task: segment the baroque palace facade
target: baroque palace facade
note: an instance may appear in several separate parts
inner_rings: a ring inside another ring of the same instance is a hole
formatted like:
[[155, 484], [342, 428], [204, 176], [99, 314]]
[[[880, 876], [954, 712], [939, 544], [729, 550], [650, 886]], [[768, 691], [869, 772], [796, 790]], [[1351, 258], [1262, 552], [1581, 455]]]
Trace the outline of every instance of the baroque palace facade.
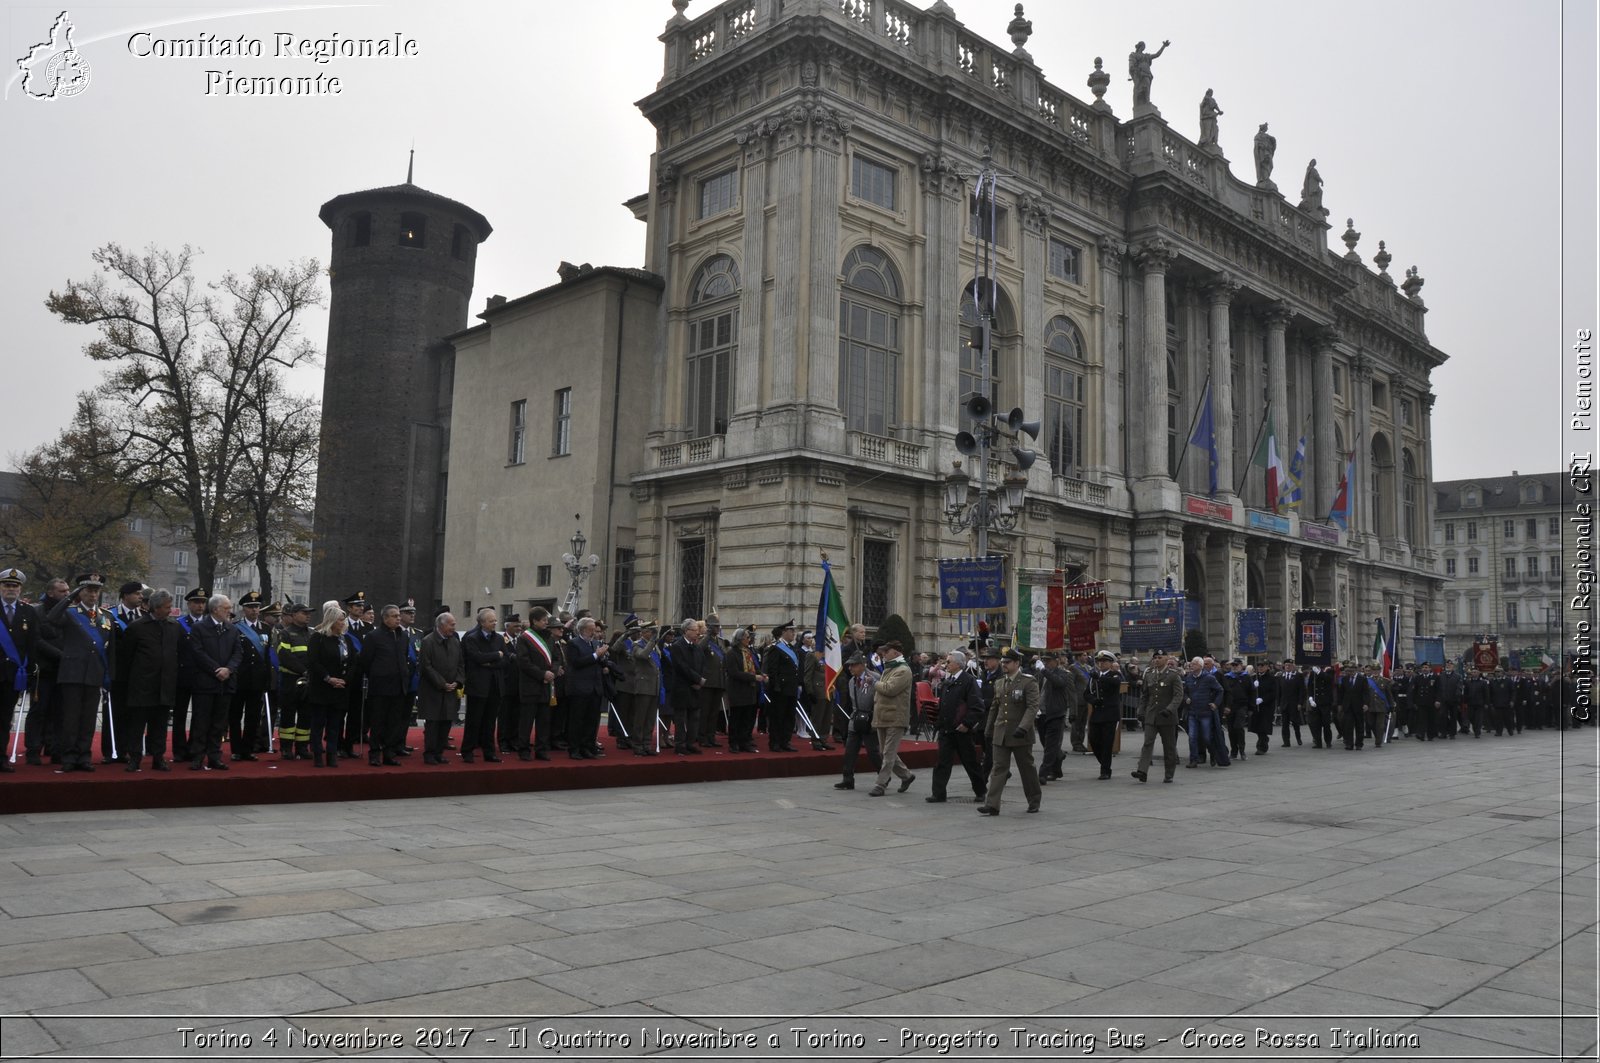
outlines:
[[[1286, 652], [1293, 609], [1321, 605], [1345, 617], [1345, 653], [1371, 637], [1371, 619], [1400, 606], [1403, 634], [1437, 630], [1441, 588], [1428, 535], [1432, 500], [1429, 373], [1446, 358], [1425, 338], [1419, 276], [1396, 287], [1381, 251], [1370, 270], [1354, 251], [1330, 252], [1320, 196], [1294, 204], [1261, 172], [1253, 183], [1236, 178], [1219, 148], [1185, 139], [1146, 99], [1121, 121], [1102, 98], [1108, 78], [1096, 65], [1088, 104], [1045, 82], [1024, 46], [1031, 27], [1017, 15], [1008, 49], [970, 32], [942, 0], [925, 11], [891, 0], [731, 0], [690, 21], [681, 10], [665, 27], [666, 76], [640, 107], [659, 132], [648, 206], [648, 267], [666, 281], [652, 362], [656, 375], [647, 467], [637, 473], [639, 585], [654, 592], [643, 608], [675, 615], [712, 601], [740, 619], [781, 620], [816, 601], [818, 551], [831, 555], [857, 617], [869, 624], [900, 611], [920, 634], [954, 630], [938, 613], [937, 558], [971, 554], [970, 533], [949, 530], [942, 510], [964, 395], [976, 385], [962, 318], [978, 243], [970, 196], [985, 151], [999, 172], [996, 407], [1020, 406], [1046, 424], [1017, 527], [989, 540], [1013, 569], [1063, 568], [1108, 581], [1113, 599], [1171, 579], [1200, 597], [1213, 651], [1233, 646], [1236, 608], [1269, 608], [1269, 650]], [[1285, 449], [1307, 436], [1306, 504], [1286, 521], [1264, 511], [1264, 472], [1243, 476], [1269, 402]], [[1206, 456], [1177, 465], [1207, 376], [1213, 387], [1221, 494], [1208, 500]], [[1324, 522], [1349, 450], [1358, 450], [1354, 523], [1346, 535]]]
[[[453, 608], [559, 601], [568, 582], [558, 559], [577, 519], [601, 561], [581, 602], [599, 613], [679, 617], [717, 610], [725, 624], [807, 621], [819, 596], [821, 553], [829, 554], [852, 617], [873, 625], [898, 612], [919, 636], [951, 640], [957, 625], [939, 612], [937, 559], [973, 554], [972, 533], [947, 524], [944, 499], [967, 395], [979, 380], [968, 338], [978, 228], [973, 219], [974, 180], [988, 156], [998, 177], [994, 399], [1045, 423], [1014, 528], [990, 535], [1014, 591], [1017, 570], [1060, 569], [1107, 582], [1112, 601], [1171, 581], [1199, 598], [1212, 652], [1233, 648], [1235, 609], [1268, 608], [1270, 653], [1286, 653], [1296, 607], [1335, 608], [1345, 622], [1343, 652], [1366, 653], [1374, 618], [1400, 606], [1403, 636], [1440, 629], [1443, 585], [1433, 555], [1429, 373], [1446, 358], [1426, 340], [1420, 275], [1393, 281], [1384, 249], [1365, 265], [1352, 227], [1335, 253], [1313, 172], [1298, 203], [1277, 191], [1267, 143], [1251, 180], [1238, 178], [1217, 144], [1214, 116], [1197, 144], [1170, 125], [1137, 82], [1133, 115], [1120, 119], [1102, 97], [1112, 77], [1095, 62], [1089, 103], [1046, 82], [1024, 47], [1031, 28], [1019, 12], [1004, 48], [968, 30], [943, 0], [924, 11], [896, 0], [729, 0], [691, 19], [675, 0], [659, 87], [638, 105], [657, 130], [649, 190], [626, 205], [647, 227], [644, 270], [563, 266], [560, 283], [511, 300], [496, 295], [468, 329], [460, 276], [489, 226], [471, 209], [410, 185], [338, 197], [324, 209], [335, 244], [334, 316], [340, 315], [340, 256], [355, 258], [356, 206], [387, 228], [386, 206], [441, 215], [431, 232], [456, 232], [450, 254], [432, 237], [440, 300], [454, 318], [411, 345], [439, 390], [418, 400], [414, 487], [404, 496], [411, 547], [439, 530], [439, 597]], [[1295, 515], [1271, 515], [1251, 454], [1269, 405], [1285, 453], [1306, 436], [1305, 503]], [[325, 564], [318, 587], [416, 594], [426, 559], [397, 575], [378, 558], [365, 569]], [[1213, 390], [1220, 493], [1208, 498], [1206, 452], [1182, 455], [1206, 381]], [[1358, 454], [1349, 532], [1324, 522], [1349, 451]], [[1117, 645], [1114, 605], [1100, 644]], [[993, 461], [994, 485], [1019, 471]], [[330, 326], [329, 378], [339, 363]]]

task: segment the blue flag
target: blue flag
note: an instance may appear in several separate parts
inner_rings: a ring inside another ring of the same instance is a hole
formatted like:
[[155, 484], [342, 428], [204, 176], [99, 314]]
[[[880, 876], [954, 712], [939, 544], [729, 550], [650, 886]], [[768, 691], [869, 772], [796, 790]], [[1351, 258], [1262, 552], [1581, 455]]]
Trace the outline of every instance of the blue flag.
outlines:
[[1283, 502], [1285, 508], [1297, 508], [1303, 500], [1303, 483], [1306, 455], [1306, 439], [1302, 435], [1298, 441], [1296, 450], [1291, 459], [1288, 470], [1288, 483]]
[[1218, 491], [1218, 455], [1216, 440], [1211, 387], [1208, 379], [1202, 396], [1199, 415], [1196, 421], [1189, 443], [1206, 451], [1208, 455], [1208, 496], [1215, 497]]

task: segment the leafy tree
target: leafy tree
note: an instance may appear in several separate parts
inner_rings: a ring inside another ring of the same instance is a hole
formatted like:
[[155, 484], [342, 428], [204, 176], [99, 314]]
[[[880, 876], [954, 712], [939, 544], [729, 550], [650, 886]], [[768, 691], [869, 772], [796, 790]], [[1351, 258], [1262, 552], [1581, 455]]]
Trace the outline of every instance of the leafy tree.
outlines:
[[[138, 254], [111, 242], [92, 253], [98, 270], [88, 281], [69, 281], [63, 292], [51, 291], [45, 305], [64, 322], [94, 326], [98, 335], [83, 347], [88, 357], [110, 365], [97, 394], [121, 482], [139, 490], [192, 537], [201, 586], [211, 586], [223, 560], [261, 554], [264, 532], [259, 514], [288, 509], [283, 477], [270, 473], [277, 423], [287, 418], [303, 427], [305, 402], [288, 402], [273, 377], [315, 360], [315, 349], [298, 333], [300, 314], [321, 303], [319, 269], [314, 260], [227, 274], [210, 286], [197, 282], [193, 269], [197, 252], [187, 245], [177, 252], [151, 247]], [[242, 547], [253, 536], [256, 549]]]

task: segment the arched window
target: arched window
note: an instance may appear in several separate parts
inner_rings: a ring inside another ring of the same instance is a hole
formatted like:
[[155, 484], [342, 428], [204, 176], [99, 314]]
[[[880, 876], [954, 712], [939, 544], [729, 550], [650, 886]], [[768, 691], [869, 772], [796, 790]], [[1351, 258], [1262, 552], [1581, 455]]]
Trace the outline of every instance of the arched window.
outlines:
[[1055, 316], [1047, 325], [1045, 335], [1044, 375], [1045, 379], [1044, 440], [1047, 455], [1056, 475], [1077, 477], [1082, 474], [1085, 457], [1083, 448], [1086, 401], [1086, 362], [1082, 335], [1076, 325], [1066, 316]]
[[843, 261], [843, 285], [840, 298], [839, 399], [848, 430], [886, 436], [894, 429], [898, 416], [900, 359], [899, 335], [901, 284], [897, 271], [886, 255], [869, 245], [853, 249]]
[[1404, 531], [1408, 542], [1415, 547], [1421, 546], [1418, 507], [1418, 498], [1420, 491], [1415, 461], [1410, 450], [1403, 450], [1402, 455], [1402, 469], [1403, 515]]
[[[1019, 339], [1014, 308], [1003, 288], [996, 283], [993, 298], [984, 301], [992, 304], [991, 352], [993, 363], [990, 368], [991, 386], [989, 397], [996, 408], [1000, 407], [1001, 382], [1007, 370], [1015, 365], [1015, 356]], [[976, 281], [966, 285], [960, 304], [960, 318], [961, 334], [957, 341], [959, 377], [958, 384], [958, 401], [980, 389], [982, 370], [977, 330], [981, 322], [977, 301], [974, 297]], [[962, 425], [968, 426], [972, 420], [963, 414]]]
[[691, 285], [689, 334], [686, 382], [686, 422], [693, 438], [726, 433], [732, 391], [732, 377], [737, 346], [739, 276], [736, 264], [728, 255], [716, 255], [701, 266]]

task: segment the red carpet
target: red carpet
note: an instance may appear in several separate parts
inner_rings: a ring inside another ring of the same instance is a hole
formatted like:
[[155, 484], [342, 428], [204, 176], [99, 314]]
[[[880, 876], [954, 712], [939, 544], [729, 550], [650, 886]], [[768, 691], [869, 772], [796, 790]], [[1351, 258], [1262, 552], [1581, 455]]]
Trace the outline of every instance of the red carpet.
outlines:
[[[499, 763], [462, 763], [456, 753], [448, 753], [443, 767], [421, 764], [422, 732], [414, 728], [407, 742], [418, 751], [402, 760], [400, 767], [371, 768], [364, 755], [340, 760], [338, 768], [314, 768], [309, 760], [279, 761], [277, 754], [260, 754], [257, 762], [229, 762], [229, 771], [191, 771], [185, 762], [166, 773], [151, 771], [148, 760], [140, 773], [127, 773], [121, 765], [95, 765], [94, 773], [57, 774], [51, 766], [27, 766], [19, 755], [14, 774], [0, 775], [0, 813], [13, 813], [386, 799], [686, 783], [839, 774], [843, 750], [814, 751], [805, 743], [794, 753], [730, 754], [726, 748], [709, 748], [700, 756], [678, 756], [668, 751], [647, 759], [616, 749], [613, 740], [603, 737], [606, 755], [598, 760], [572, 760], [563, 752], [554, 752], [550, 761], [523, 762], [512, 753]], [[932, 767], [938, 756], [933, 743], [909, 742], [902, 744], [901, 757], [912, 768]], [[864, 754], [858, 758], [858, 784], [871, 785], [870, 767]]]

